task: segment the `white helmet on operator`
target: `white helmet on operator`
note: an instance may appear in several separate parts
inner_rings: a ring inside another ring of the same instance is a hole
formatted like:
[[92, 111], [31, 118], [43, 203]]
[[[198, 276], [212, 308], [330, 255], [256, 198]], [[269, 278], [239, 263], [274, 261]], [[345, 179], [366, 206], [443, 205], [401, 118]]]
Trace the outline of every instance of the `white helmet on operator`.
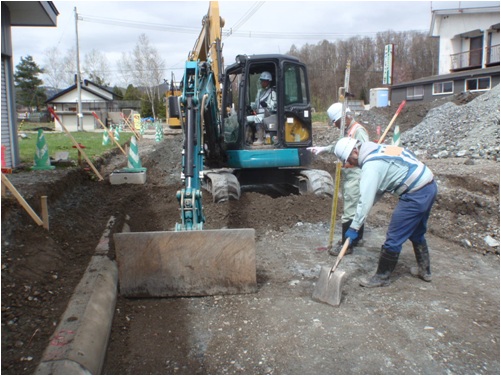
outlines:
[[[338, 102], [333, 104], [328, 108], [327, 113], [329, 118], [331, 122], [330, 124], [334, 123], [341, 118], [342, 114], [342, 107], [343, 107], [342, 103]], [[346, 108], [346, 113], [350, 112], [350, 108]]]
[[272, 81], [272, 77], [271, 73], [267, 71], [263, 71], [261, 74], [259, 79], [261, 80]]
[[334, 152], [337, 157], [345, 164], [351, 153], [355, 147], [357, 143], [357, 140], [351, 137], [345, 137], [343, 138], [342, 138], [336, 143]]

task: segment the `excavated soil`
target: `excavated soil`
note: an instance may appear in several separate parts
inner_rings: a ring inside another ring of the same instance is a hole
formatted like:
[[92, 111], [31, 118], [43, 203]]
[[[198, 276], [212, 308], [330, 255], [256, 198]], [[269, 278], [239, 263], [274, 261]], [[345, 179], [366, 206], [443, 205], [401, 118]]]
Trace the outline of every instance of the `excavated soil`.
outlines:
[[[364, 289], [357, 284], [360, 277], [373, 273], [395, 199], [387, 196], [373, 208], [368, 222], [364, 246], [345, 258], [339, 267], [347, 273], [340, 307], [314, 302], [311, 297], [321, 266], [332, 265], [335, 259], [322, 250], [328, 243], [332, 201], [325, 198], [295, 195], [279, 196], [273, 193], [244, 191], [240, 201], [213, 204], [209, 194], [203, 195], [207, 229], [251, 227], [256, 230], [258, 292], [254, 294], [192, 298], [150, 299], [127, 299], [119, 295], [104, 370], [108, 374], [499, 374], [499, 246], [490, 246], [483, 240], [487, 235], [499, 241], [499, 161], [475, 160], [473, 165], [465, 164], [466, 159], [425, 160], [436, 174], [440, 192], [430, 218], [428, 241], [430, 246], [433, 282], [426, 283], [411, 276], [408, 269], [416, 264], [411, 246], [406, 244], [392, 279], [393, 283], [386, 288]], [[40, 214], [40, 196], [48, 195], [50, 231], [37, 226], [9, 193], [2, 200], [2, 374], [30, 374], [34, 372], [75, 287], [81, 278], [111, 215], [117, 218], [113, 233], [121, 230], [127, 214], [132, 231], [171, 230], [179, 219], [176, 191], [180, 188], [180, 154], [182, 139], [181, 134], [170, 134], [161, 142], [143, 138], [139, 143], [142, 165], [148, 168], [146, 184], [111, 186], [107, 178], [112, 170], [125, 164], [123, 154], [108, 154], [98, 165], [106, 181], [98, 182], [88, 172], [77, 169], [14, 173], [8, 177], [36, 212]], [[327, 170], [334, 176], [334, 158], [316, 158], [314, 167]], [[315, 127], [317, 138], [332, 130], [318, 123]], [[336, 227], [335, 242], [340, 236], [339, 223]]]

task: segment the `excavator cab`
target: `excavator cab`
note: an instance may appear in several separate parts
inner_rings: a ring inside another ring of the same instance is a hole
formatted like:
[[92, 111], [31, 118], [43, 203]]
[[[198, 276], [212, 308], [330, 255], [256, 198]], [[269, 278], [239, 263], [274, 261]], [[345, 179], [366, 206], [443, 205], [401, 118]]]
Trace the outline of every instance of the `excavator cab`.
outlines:
[[[230, 184], [225, 183], [225, 190], [213, 188], [222, 185], [216, 182], [222, 175], [204, 174], [206, 184], [216, 202], [239, 197], [241, 186], [260, 186], [267, 185], [280, 190], [286, 186], [302, 195], [311, 193], [321, 196], [333, 196], [333, 182], [329, 172], [307, 168], [311, 164], [312, 154], [307, 149], [312, 143], [311, 104], [306, 66], [295, 57], [275, 54], [266, 55], [238, 55], [234, 64], [227, 67], [223, 79], [221, 122], [224, 154], [224, 159], [220, 165], [211, 165], [214, 159], [207, 158], [206, 162], [210, 168], [225, 167], [231, 169], [231, 173], [225, 173], [226, 181], [233, 175], [236, 179]], [[264, 71], [271, 75], [271, 85], [276, 97], [272, 108], [260, 109], [257, 96], [260, 85], [259, 80]], [[256, 138], [262, 138], [262, 142], [256, 142]]]
[[[309, 97], [306, 67], [295, 58], [282, 55], [255, 55], [251, 56], [239, 55], [236, 59], [236, 63], [227, 68], [224, 76], [223, 107], [223, 119], [224, 139], [226, 148], [229, 152], [229, 167], [245, 167], [238, 165], [239, 154], [231, 151], [245, 150], [298, 149], [303, 149], [311, 145], [312, 141], [311, 132], [311, 106]], [[269, 72], [272, 76], [270, 83], [276, 104], [273, 108], [260, 108], [257, 96], [260, 88], [260, 77], [263, 72]], [[289, 166], [305, 165], [309, 163], [310, 153], [301, 153], [300, 158]], [[263, 143], [255, 143], [259, 129], [264, 129]], [[254, 167], [265, 167], [257, 165]]]

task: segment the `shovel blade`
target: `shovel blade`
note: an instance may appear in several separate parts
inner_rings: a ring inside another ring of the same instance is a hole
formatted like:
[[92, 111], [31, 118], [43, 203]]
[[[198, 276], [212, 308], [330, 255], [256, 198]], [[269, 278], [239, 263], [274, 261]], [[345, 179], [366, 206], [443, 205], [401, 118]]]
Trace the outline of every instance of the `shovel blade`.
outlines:
[[255, 229], [226, 229], [222, 230], [139, 232], [118, 233], [114, 235], [116, 256], [119, 273], [120, 293], [126, 297], [154, 297], [199, 296], [250, 293], [257, 292], [255, 249]]
[[324, 303], [334, 306], [339, 306], [341, 301], [342, 285], [346, 272], [336, 269], [329, 278], [329, 274], [331, 269], [330, 267], [325, 266], [321, 268], [319, 279], [315, 287], [312, 298], [313, 300]]

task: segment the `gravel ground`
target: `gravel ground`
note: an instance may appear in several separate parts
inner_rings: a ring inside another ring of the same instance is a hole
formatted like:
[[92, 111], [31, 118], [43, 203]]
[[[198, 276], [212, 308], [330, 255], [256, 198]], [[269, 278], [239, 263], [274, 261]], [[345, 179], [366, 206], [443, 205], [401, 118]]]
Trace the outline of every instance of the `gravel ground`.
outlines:
[[401, 137], [403, 145], [413, 150], [419, 155], [424, 155], [429, 158], [466, 157], [476, 159], [483, 158], [499, 161], [500, 141], [500, 116], [499, 112], [500, 94], [499, 85], [488, 92], [463, 105], [457, 105], [453, 102], [431, 109], [421, 123], [415, 127], [403, 133]]

